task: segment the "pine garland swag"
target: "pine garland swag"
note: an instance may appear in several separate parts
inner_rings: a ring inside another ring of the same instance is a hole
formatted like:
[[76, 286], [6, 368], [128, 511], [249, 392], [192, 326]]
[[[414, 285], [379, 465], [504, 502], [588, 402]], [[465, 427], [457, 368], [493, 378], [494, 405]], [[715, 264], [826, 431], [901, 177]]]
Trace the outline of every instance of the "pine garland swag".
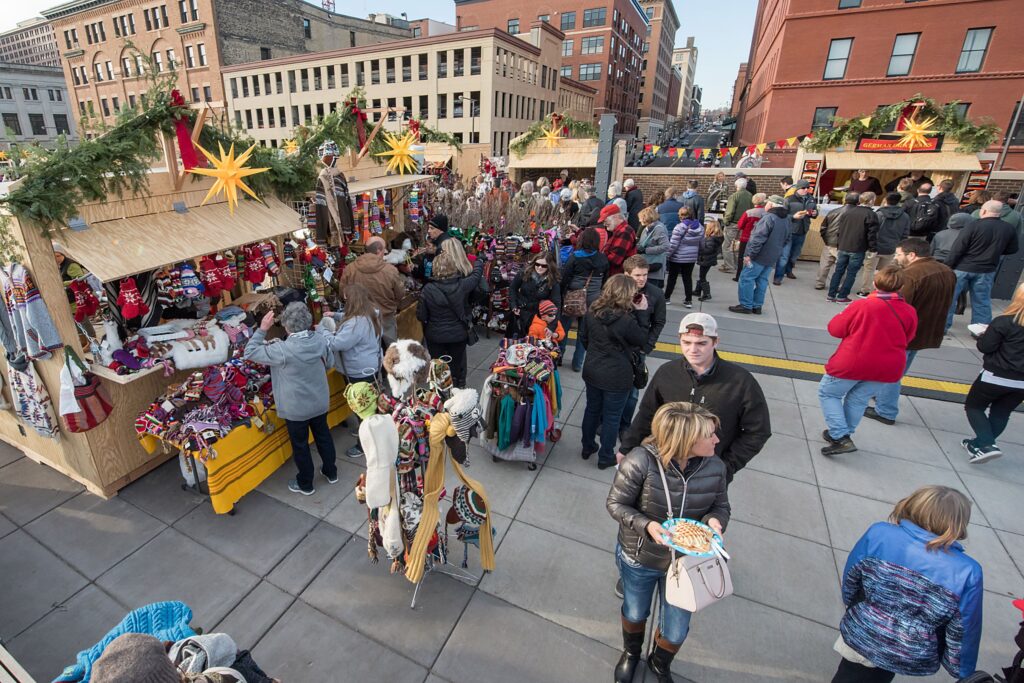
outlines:
[[[510, 144], [509, 150], [520, 158], [524, 156], [530, 144], [543, 138], [544, 134], [552, 125], [550, 115], [544, 119], [534, 123], [519, 137]], [[568, 133], [567, 137], [574, 138], [583, 138], [598, 139], [600, 133], [598, 127], [591, 122], [577, 120], [563, 113], [560, 120], [560, 125]]]

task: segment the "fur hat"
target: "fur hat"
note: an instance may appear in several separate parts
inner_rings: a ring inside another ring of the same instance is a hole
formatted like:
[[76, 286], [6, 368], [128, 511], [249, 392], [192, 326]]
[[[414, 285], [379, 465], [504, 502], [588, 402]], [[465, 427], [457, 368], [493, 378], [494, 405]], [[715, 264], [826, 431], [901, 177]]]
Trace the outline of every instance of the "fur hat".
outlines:
[[150, 635], [134, 633], [127, 633], [111, 641], [92, 668], [91, 679], [94, 683], [121, 683], [125, 681], [131, 681], [135, 683], [179, 683], [180, 678], [176, 668], [166, 653], [163, 643]]
[[390, 415], [371, 415], [362, 422], [359, 428], [359, 438], [365, 454], [367, 468], [366, 475], [366, 506], [372, 509], [386, 506], [391, 499], [390, 488], [394, 464], [398, 453], [399, 441], [398, 430], [394, 420]]
[[389, 384], [393, 393], [396, 397], [406, 395], [413, 386], [427, 381], [430, 367], [430, 355], [422, 345], [412, 339], [403, 339], [391, 344], [384, 356], [383, 365], [388, 375]]

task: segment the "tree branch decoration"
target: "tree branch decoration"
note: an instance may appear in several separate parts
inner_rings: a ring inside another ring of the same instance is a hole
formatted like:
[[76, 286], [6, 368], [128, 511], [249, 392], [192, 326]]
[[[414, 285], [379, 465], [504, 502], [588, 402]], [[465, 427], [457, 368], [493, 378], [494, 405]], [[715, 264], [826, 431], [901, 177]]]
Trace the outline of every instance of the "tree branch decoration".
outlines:
[[820, 152], [855, 143], [862, 136], [890, 133], [907, 106], [917, 102], [925, 103], [916, 112], [927, 134], [941, 134], [956, 142], [960, 152], [973, 153], [981, 151], [995, 142], [1001, 129], [986, 119], [977, 125], [958, 113], [959, 100], [940, 105], [935, 100], [918, 95], [905, 100], [881, 108], [870, 114], [865, 114], [849, 119], [833, 118], [832, 128], [814, 131], [813, 137], [804, 144], [809, 151]]
[[592, 122], [576, 120], [565, 114], [552, 113], [550, 117], [532, 124], [525, 133], [514, 140], [510, 145], [510, 151], [520, 158], [524, 156], [530, 144], [539, 140], [550, 140], [554, 137], [567, 138], [589, 138], [595, 140], [599, 137], [599, 129]]

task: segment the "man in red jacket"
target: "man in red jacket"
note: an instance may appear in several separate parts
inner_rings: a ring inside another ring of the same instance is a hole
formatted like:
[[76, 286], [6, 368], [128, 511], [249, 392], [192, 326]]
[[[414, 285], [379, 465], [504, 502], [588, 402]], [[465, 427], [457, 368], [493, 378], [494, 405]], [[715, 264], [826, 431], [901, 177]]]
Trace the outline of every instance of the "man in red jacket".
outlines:
[[876, 290], [867, 297], [854, 302], [828, 323], [828, 332], [843, 341], [827, 363], [818, 390], [819, 401], [828, 428], [822, 433], [827, 445], [820, 451], [826, 457], [858, 450], [851, 437], [863, 416], [870, 399], [889, 383], [899, 382], [906, 364], [906, 348], [916, 333], [918, 320], [916, 310], [904, 301], [899, 292], [903, 284], [901, 271], [893, 264], [876, 273], [874, 282]]
[[598, 219], [605, 225], [609, 235], [608, 240], [602, 250], [607, 257], [610, 265], [608, 275], [612, 275], [622, 273], [624, 261], [636, 252], [636, 234], [618, 208], [613, 202], [603, 208]]

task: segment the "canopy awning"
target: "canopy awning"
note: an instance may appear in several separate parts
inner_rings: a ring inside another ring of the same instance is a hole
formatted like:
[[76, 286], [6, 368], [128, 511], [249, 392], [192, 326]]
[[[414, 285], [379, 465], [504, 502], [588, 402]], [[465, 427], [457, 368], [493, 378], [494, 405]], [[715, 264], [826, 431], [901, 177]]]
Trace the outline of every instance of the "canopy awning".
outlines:
[[511, 153], [508, 168], [549, 168], [553, 169], [582, 168], [592, 168], [596, 166], [596, 154], [583, 152], [573, 151], [558, 152], [554, 151], [546, 152], [529, 152], [521, 158]]
[[225, 202], [192, 208], [183, 214], [171, 211], [128, 218], [90, 223], [88, 228], [80, 231], [65, 229], [61, 231], [60, 240], [72, 258], [101, 280], [105, 282], [156, 269], [169, 264], [263, 240], [299, 229], [298, 215], [294, 209], [277, 199], [268, 197], [264, 204], [248, 200], [240, 200], [232, 217]]
[[428, 164], [436, 164], [438, 163], [446, 165], [450, 163], [453, 157], [453, 154], [449, 152], [424, 152], [424, 162]]
[[886, 153], [854, 152], [843, 152], [825, 151], [825, 164], [828, 169], [847, 170], [866, 169], [870, 170], [931, 171], [974, 171], [981, 170], [977, 155], [957, 152]]
[[409, 175], [393, 175], [348, 182], [348, 186], [350, 195], [359, 194], [376, 190], [391, 189], [408, 185], [427, 180], [435, 180], [432, 175], [411, 174]]

